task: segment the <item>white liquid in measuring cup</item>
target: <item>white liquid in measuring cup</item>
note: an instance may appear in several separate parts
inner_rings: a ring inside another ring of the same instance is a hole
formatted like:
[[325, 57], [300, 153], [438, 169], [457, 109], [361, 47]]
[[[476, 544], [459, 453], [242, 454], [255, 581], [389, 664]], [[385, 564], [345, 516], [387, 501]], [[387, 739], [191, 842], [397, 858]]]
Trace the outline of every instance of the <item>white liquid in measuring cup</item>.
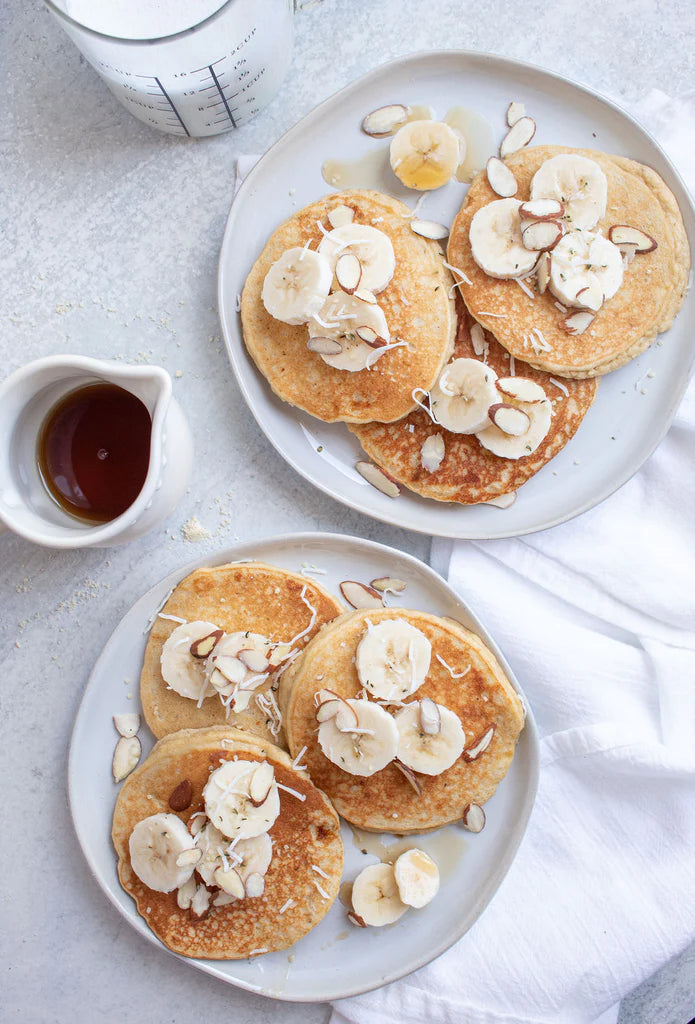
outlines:
[[62, 22], [65, 29], [122, 104], [139, 119], [159, 129], [184, 136], [210, 136], [244, 124], [275, 96], [290, 64], [293, 39], [293, 0], [146, 0], [59, 0], [59, 7], [78, 24]]

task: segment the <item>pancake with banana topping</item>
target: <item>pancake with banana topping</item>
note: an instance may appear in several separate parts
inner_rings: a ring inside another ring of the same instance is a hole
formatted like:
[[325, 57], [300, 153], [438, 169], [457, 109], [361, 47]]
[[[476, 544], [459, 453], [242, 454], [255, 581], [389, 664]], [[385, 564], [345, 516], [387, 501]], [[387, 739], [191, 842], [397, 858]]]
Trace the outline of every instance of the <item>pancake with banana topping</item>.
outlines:
[[439, 242], [423, 238], [411, 229], [412, 210], [399, 201], [377, 192], [360, 190], [329, 195], [300, 210], [274, 232], [249, 274], [240, 300], [244, 343], [257, 366], [279, 398], [327, 422], [395, 421], [414, 407], [411, 392], [416, 387], [430, 388], [451, 353], [455, 332], [455, 308], [449, 293], [453, 280], [445, 267]]
[[460, 291], [470, 312], [515, 357], [556, 375], [578, 379], [605, 374], [635, 358], [669, 327], [682, 304], [690, 271], [690, 254], [682, 217], [673, 194], [655, 171], [635, 161], [590, 150], [547, 146], [522, 149], [504, 161], [517, 180], [517, 193], [511, 198], [500, 199], [490, 186], [486, 172], [481, 172], [475, 179], [452, 226], [448, 246], [448, 262], [462, 271], [471, 283], [462, 282]]
[[278, 747], [230, 727], [212, 727], [173, 733], [158, 742], [144, 763], [124, 782], [115, 807], [112, 832], [121, 883], [152, 931], [168, 948], [187, 957], [238, 959], [286, 948], [294, 944], [322, 920], [338, 894], [343, 864], [343, 851], [338, 818], [329, 801]]
[[278, 567], [252, 562], [198, 569], [179, 583], [153, 622], [146, 647], [140, 682], [142, 707], [147, 724], [157, 738], [182, 729], [228, 723], [283, 746], [284, 740], [275, 694], [279, 675], [323, 625], [344, 610], [340, 603], [313, 580]]
[[286, 672], [280, 683], [280, 699], [290, 753], [296, 755], [306, 747], [302, 758], [314, 783], [328, 795], [339, 814], [361, 829], [405, 834], [430, 830], [461, 819], [469, 804], [479, 805], [490, 798], [508, 770], [524, 720], [523, 706], [496, 659], [479, 638], [455, 621], [418, 611], [391, 608], [350, 612], [328, 624]]
[[[431, 413], [441, 421], [435, 424], [425, 410], [419, 408], [397, 423], [389, 424], [373, 423], [350, 427], [370, 459], [401, 484], [427, 498], [469, 504], [487, 501], [516, 491], [554, 457], [576, 433], [597, 392], [598, 380], [554, 380], [552, 375], [516, 359], [513, 365], [508, 354], [489, 332], [476, 325], [459, 300], [460, 305], [454, 360], [478, 360], [482, 374], [494, 371], [501, 387], [510, 386], [511, 374], [540, 386], [547, 397], [552, 413], [546, 422], [547, 431], [533, 452], [527, 452], [523, 435], [509, 435], [509, 445], [518, 444], [523, 454], [519, 457], [506, 457], [484, 446], [486, 438], [447, 429], [450, 420], [440, 412], [442, 396], [430, 396]], [[531, 408], [498, 390], [497, 382], [488, 380], [482, 387], [491, 391], [492, 397], [485, 392], [482, 413], [486, 432], [493, 426], [487, 411], [491, 404], [514, 405], [533, 414], [536, 406]], [[458, 418], [470, 411], [473, 402], [460, 400], [464, 410], [457, 409], [455, 398], [447, 412], [456, 419], [450, 425], [456, 428]], [[476, 338], [477, 348], [473, 344], [471, 328]]]

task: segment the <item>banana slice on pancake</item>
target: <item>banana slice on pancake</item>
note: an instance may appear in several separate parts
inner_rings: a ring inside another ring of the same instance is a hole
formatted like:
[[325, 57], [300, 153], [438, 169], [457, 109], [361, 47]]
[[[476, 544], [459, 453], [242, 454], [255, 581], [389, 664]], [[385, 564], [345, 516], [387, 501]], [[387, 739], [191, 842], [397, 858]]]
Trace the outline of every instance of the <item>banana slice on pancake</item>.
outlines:
[[579, 154], [559, 154], [545, 161], [536, 172], [531, 182], [530, 191], [531, 199], [550, 198], [560, 201], [564, 207], [563, 219], [568, 229], [591, 229], [605, 216], [607, 201], [607, 178], [600, 166], [595, 161]]
[[280, 813], [279, 793], [272, 765], [266, 762], [240, 760], [226, 762], [212, 773], [203, 791], [206, 814], [212, 823], [228, 838], [241, 840], [252, 838], [268, 831]]
[[215, 879], [217, 870], [227, 871], [231, 866], [236, 871], [243, 885], [252, 874], [265, 875], [271, 863], [273, 850], [271, 837], [266, 833], [231, 844], [229, 838], [225, 837], [211, 822], [207, 822], [195, 837], [195, 844], [201, 850], [202, 855], [195, 868], [205, 884], [211, 886], [218, 884]]
[[464, 358], [454, 360], [445, 366], [437, 382], [430, 392], [430, 409], [437, 422], [453, 433], [472, 434], [483, 428], [488, 422], [488, 408], [500, 399], [494, 384], [498, 376], [491, 367], [479, 360]]
[[[397, 759], [413, 771], [430, 776], [438, 775], [450, 768], [463, 752], [465, 744], [464, 730], [457, 715], [446, 707], [428, 699], [421, 702], [414, 702], [399, 710], [394, 717], [398, 733]], [[430, 705], [434, 705], [437, 715], [433, 714]]]
[[230, 705], [231, 710], [237, 713], [247, 709], [255, 690], [266, 682], [271, 665], [270, 661], [272, 644], [264, 635], [248, 632], [235, 632], [223, 636], [207, 659], [205, 669], [209, 685], [224, 699], [233, 695]]
[[322, 359], [332, 368], [354, 372], [363, 370], [374, 364], [380, 357], [379, 348], [360, 339], [358, 332], [363, 330], [382, 347], [390, 342], [390, 334], [384, 311], [378, 304], [367, 302], [354, 295], [339, 291], [329, 295], [318, 314], [309, 321], [309, 338], [327, 338], [340, 344], [341, 350], [336, 353], [320, 353]]
[[206, 821], [205, 825], [197, 832], [194, 838], [195, 845], [201, 852], [201, 856], [194, 868], [207, 886], [215, 886], [214, 876], [217, 868], [223, 866], [222, 854], [226, 852], [231, 841], [226, 837], [211, 822]]
[[560, 240], [551, 253], [549, 286], [554, 295], [565, 305], [596, 311], [617, 292], [623, 281], [624, 265], [621, 251], [615, 244], [599, 233], [583, 230], [576, 230], [568, 233]]
[[314, 313], [318, 312], [330, 291], [333, 275], [333, 267], [322, 253], [307, 248], [295, 247], [287, 250], [272, 264], [265, 277], [262, 289], [262, 301], [268, 313], [276, 319], [291, 325], [305, 324]]
[[394, 173], [406, 187], [422, 191], [433, 190], [446, 184], [454, 175], [465, 154], [465, 142], [447, 123], [428, 120], [419, 120], [407, 123], [396, 132], [390, 144], [390, 163]]
[[368, 777], [385, 768], [395, 757], [398, 741], [398, 731], [393, 717], [377, 704], [363, 699], [340, 699], [336, 701], [330, 701], [330, 705], [336, 704], [335, 713], [321, 721], [318, 730], [318, 739], [321, 749], [328, 760], [351, 775]]
[[489, 425], [475, 434], [482, 446], [498, 457], [516, 460], [532, 454], [537, 449], [549, 432], [552, 418], [552, 406], [543, 389], [537, 383], [526, 378], [512, 377], [497, 379], [498, 401], [489, 408]]
[[[193, 838], [180, 818], [170, 813], [159, 813], [138, 821], [129, 837], [129, 846], [131, 865], [138, 878], [153, 891], [167, 893], [182, 886], [193, 875], [195, 860], [189, 852], [196, 851]], [[182, 864], [177, 863], [183, 853]]]
[[538, 253], [524, 247], [519, 209], [523, 202], [514, 198], [506, 198], [493, 201], [481, 207], [473, 216], [469, 231], [472, 257], [480, 268], [489, 276], [500, 279], [518, 278], [532, 271], [538, 259]]
[[394, 923], [407, 911], [408, 907], [401, 899], [395, 877], [393, 865], [381, 863], [367, 866], [359, 874], [355, 880], [352, 890], [352, 903], [355, 913], [361, 918], [365, 925], [378, 927]]
[[183, 624], [174, 629], [163, 645], [160, 660], [162, 676], [167, 686], [181, 696], [196, 700], [214, 695], [216, 689], [206, 681], [205, 668], [205, 658], [197, 657], [192, 653], [199, 641], [220, 634], [216, 624], [202, 620]]
[[394, 864], [394, 876], [402, 902], [418, 910], [428, 904], [438, 892], [440, 884], [439, 870], [436, 864], [426, 852], [418, 848], [413, 848], [400, 855]]
[[369, 225], [352, 222], [325, 233], [318, 247], [318, 254], [328, 261], [332, 273], [334, 273], [338, 259], [343, 253], [350, 253], [357, 257], [361, 267], [360, 288], [377, 294], [389, 285], [395, 270], [395, 256], [391, 240], [387, 234]]
[[355, 663], [358, 676], [363, 687], [376, 698], [386, 701], [392, 700], [398, 702], [413, 694], [423, 683], [429, 669], [431, 657], [431, 644], [428, 638], [418, 629], [401, 618], [383, 620], [374, 625], [369, 622], [356, 650]]

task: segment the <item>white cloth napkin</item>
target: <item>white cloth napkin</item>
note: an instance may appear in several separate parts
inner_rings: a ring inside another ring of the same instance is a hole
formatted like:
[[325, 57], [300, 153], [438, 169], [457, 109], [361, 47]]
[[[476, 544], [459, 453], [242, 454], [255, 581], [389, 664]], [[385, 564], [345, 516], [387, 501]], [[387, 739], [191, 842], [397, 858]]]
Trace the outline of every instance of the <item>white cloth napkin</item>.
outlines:
[[[608, 501], [573, 522], [528, 538], [482, 543], [435, 541], [432, 556], [438, 569], [450, 562], [450, 581], [478, 613], [506, 653], [534, 708], [542, 739], [540, 788], [527, 835], [502, 887], [478, 923], [459, 943], [429, 966], [392, 985], [335, 1004], [330, 1024], [600, 1024], [616, 1021], [619, 1000], [695, 938], [695, 386], [693, 382], [665, 441], [640, 472]], [[659, 140], [695, 192], [695, 92], [675, 101], [655, 90], [634, 111]], [[237, 186], [257, 158], [239, 157]]]
[[[619, 1000], [695, 938], [695, 386], [692, 382], [669, 435], [639, 473], [609, 500], [571, 523], [522, 539], [452, 545], [449, 579], [480, 616], [508, 656], [532, 704], [542, 736], [540, 789], [527, 835], [497, 897], [468, 935], [431, 965], [390, 986], [336, 1004], [330, 1024], [580, 1024], [616, 1020]], [[653, 91], [635, 112], [655, 134], [695, 191], [695, 93], [675, 102]], [[432, 558], [445, 566], [452, 544], [435, 540]]]

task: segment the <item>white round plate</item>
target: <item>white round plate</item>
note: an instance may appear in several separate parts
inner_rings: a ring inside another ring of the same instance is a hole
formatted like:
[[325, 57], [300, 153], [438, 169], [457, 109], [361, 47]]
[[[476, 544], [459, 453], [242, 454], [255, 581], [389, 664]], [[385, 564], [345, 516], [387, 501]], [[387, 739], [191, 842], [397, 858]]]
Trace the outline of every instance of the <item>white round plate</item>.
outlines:
[[[523, 102], [539, 127], [532, 143], [588, 147], [633, 158], [657, 169], [677, 196], [691, 242], [695, 237], [695, 211], [684, 184], [658, 145], [627, 113], [603, 97], [560, 76], [517, 61], [474, 52], [446, 51], [407, 56], [373, 71], [322, 103], [288, 132], [266, 153], [246, 179], [232, 205], [221, 249], [218, 286], [220, 317], [228, 352], [239, 386], [261, 429], [284, 459], [306, 479], [342, 503], [376, 518], [423, 533], [471, 539], [486, 539], [521, 535], [557, 525], [593, 507], [625, 483], [647, 459], [667, 431], [687, 384], [695, 354], [695, 335], [688, 326], [695, 318], [695, 293], [691, 290], [673, 328], [640, 357], [602, 380], [597, 400], [586, 416], [577, 435], [556, 458], [520, 489], [516, 503], [506, 511], [485, 505], [465, 506], [428, 500], [405, 490], [394, 501], [372, 487], [353, 468], [362, 456], [358, 442], [343, 424], [326, 424], [280, 401], [257, 371], [243, 343], [236, 303], [248, 272], [272, 231], [296, 210], [332, 190], [320, 177], [325, 158], [354, 159], [389, 143], [367, 138], [359, 129], [364, 114], [388, 102], [429, 103], [440, 118], [455, 104], [483, 114], [500, 140], [505, 132], [504, 114], [511, 99]], [[426, 197], [419, 216], [449, 224], [458, 210], [467, 186], [452, 183]], [[402, 188], [393, 176], [391, 192], [413, 205], [416, 194]]]
[[[338, 899], [324, 920], [292, 949], [242, 961], [182, 960], [223, 980], [252, 991], [286, 1000], [325, 1001], [363, 992], [402, 977], [438, 956], [471, 927], [493, 896], [509, 868], [525, 830], [535, 796], [538, 774], [538, 737], [530, 710], [510, 770], [486, 808], [487, 824], [481, 834], [473, 835], [457, 825], [414, 839], [412, 843], [429, 850], [442, 869], [442, 889], [426, 909], [410, 912], [391, 928], [358, 930], [347, 922], [345, 909]], [[140, 710], [138, 682], [149, 625], [174, 586], [197, 567], [255, 558], [298, 572], [306, 562], [326, 570], [315, 578], [337, 596], [339, 583], [346, 578], [366, 581], [391, 574], [408, 581], [403, 605], [454, 617], [478, 634], [497, 656], [517, 691], [524, 696], [503, 656], [476, 617], [433, 570], [411, 556], [376, 543], [340, 535], [306, 533], [240, 544], [202, 562], [192, 562], [167, 577], [136, 602], [115, 630], [94, 667], [77, 716], [71, 742], [68, 775], [70, 804], [77, 835], [92, 872], [110, 900], [137, 931], [165, 950], [136, 911], [134, 902], [119, 885], [110, 833], [117, 788], [111, 778], [111, 755], [118, 737], [112, 723], [112, 714]], [[361, 852], [349, 827], [341, 826], [345, 850], [344, 878], [352, 880], [362, 867], [379, 859]], [[155, 741], [144, 724], [139, 733], [145, 757]]]

